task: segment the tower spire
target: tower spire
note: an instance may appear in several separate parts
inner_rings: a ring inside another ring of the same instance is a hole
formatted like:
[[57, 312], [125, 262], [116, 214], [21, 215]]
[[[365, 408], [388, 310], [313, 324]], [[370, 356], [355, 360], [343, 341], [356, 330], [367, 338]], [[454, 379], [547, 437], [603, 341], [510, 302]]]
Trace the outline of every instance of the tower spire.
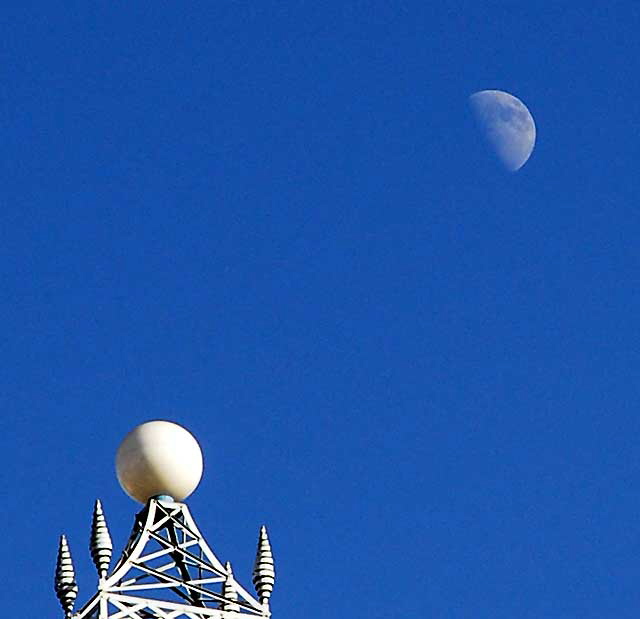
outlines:
[[260, 530], [257, 551], [253, 571], [253, 582], [259, 598], [262, 604], [268, 605], [275, 581], [275, 572], [274, 561], [266, 526], [263, 525]]
[[112, 543], [107, 524], [99, 498], [95, 503], [92, 520], [90, 544], [90, 550], [92, 558], [98, 572], [99, 578], [105, 578], [108, 571], [112, 555]]
[[274, 583], [273, 558], [265, 527], [261, 530], [253, 580], [260, 595], [253, 595], [236, 580], [230, 563], [221, 561], [207, 543], [183, 499], [195, 489], [202, 473], [202, 454], [195, 438], [182, 427], [167, 421], [151, 421], [143, 424], [129, 433], [119, 448], [116, 464], [119, 480], [127, 493], [145, 506], [135, 517], [132, 533], [119, 559], [111, 567], [112, 543], [101, 501], [96, 501], [93, 511], [89, 549], [99, 575], [98, 589], [79, 610], [74, 610], [78, 589], [66, 536], [61, 536], [55, 578], [55, 590], [67, 619], [230, 619], [271, 619], [271, 614], [268, 602]]
[[54, 586], [56, 594], [64, 611], [66, 616], [70, 617], [73, 612], [74, 603], [78, 593], [78, 587], [75, 578], [75, 572], [68, 543], [65, 535], [61, 535], [59, 544], [56, 569]]
[[239, 605], [234, 602], [238, 600], [238, 595], [235, 587], [234, 586], [234, 578], [231, 564], [228, 560], [225, 564], [227, 575], [223, 585], [222, 593], [225, 600], [222, 606], [224, 611], [239, 611], [240, 609]]

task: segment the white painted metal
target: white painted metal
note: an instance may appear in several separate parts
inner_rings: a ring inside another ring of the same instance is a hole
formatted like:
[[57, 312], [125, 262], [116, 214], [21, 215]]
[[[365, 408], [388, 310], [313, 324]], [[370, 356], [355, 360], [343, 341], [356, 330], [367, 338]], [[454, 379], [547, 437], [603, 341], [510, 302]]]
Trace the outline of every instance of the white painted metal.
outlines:
[[93, 513], [90, 544], [90, 550], [92, 557], [100, 578], [106, 577], [110, 565], [112, 554], [112, 543], [105, 517], [102, 508], [101, 502], [96, 500]]
[[94, 515], [94, 528], [100, 531], [92, 534], [91, 548], [99, 560], [94, 557], [100, 576], [97, 593], [77, 613], [71, 614], [77, 590], [66, 539], [61, 539], [56, 582], [56, 590], [69, 619], [249, 619], [253, 617], [267, 619], [271, 616], [268, 603], [275, 575], [271, 550], [265, 527], [261, 529], [254, 573], [254, 579], [260, 600], [255, 599], [235, 580], [230, 563], [223, 564], [208, 546], [185, 504], [161, 499], [152, 498], [136, 517], [132, 533], [120, 559], [109, 575], [104, 567], [106, 559], [106, 521], [98, 502]]
[[59, 545], [54, 586], [57, 596], [64, 611], [67, 617], [72, 616], [74, 604], [78, 593], [78, 587], [75, 578], [75, 572], [67, 540], [65, 535], [61, 535]]
[[263, 604], [268, 605], [275, 581], [275, 570], [273, 557], [270, 543], [266, 527], [263, 525], [260, 530], [257, 552], [254, 565], [253, 574], [253, 582], [260, 600]]
[[223, 587], [223, 595], [228, 602], [223, 603], [223, 609], [229, 611], [240, 612], [240, 606], [235, 601], [239, 598], [234, 584], [235, 583], [231, 563], [227, 561], [225, 565], [227, 572], [227, 577], [225, 580]]

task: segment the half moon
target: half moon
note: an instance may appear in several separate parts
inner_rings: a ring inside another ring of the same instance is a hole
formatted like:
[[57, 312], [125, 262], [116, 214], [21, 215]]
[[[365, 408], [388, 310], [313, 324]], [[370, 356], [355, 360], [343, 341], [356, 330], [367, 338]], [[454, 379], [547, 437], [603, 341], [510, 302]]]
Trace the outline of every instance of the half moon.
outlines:
[[506, 92], [498, 90], [485, 90], [474, 93], [469, 99], [471, 108], [477, 123], [489, 145], [507, 170], [514, 172], [521, 168], [528, 160], [533, 150], [536, 139], [536, 129], [533, 117], [525, 105], [516, 97]]

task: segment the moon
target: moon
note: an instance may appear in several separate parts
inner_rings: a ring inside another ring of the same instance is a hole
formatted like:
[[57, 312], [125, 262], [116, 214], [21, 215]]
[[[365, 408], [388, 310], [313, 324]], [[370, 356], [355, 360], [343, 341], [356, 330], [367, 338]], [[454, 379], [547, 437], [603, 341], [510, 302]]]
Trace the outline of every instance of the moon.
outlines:
[[484, 90], [472, 94], [469, 99], [471, 109], [478, 125], [490, 147], [507, 170], [514, 172], [521, 168], [528, 160], [534, 148], [536, 139], [536, 129], [534, 119], [524, 103], [514, 96], [506, 92], [498, 90]]

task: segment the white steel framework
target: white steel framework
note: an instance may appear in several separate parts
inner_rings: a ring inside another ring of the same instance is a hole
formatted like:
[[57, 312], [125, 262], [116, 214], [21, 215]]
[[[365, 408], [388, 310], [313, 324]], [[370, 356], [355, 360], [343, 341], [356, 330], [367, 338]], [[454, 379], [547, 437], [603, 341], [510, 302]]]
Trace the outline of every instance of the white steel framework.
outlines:
[[99, 574], [98, 591], [76, 614], [73, 609], [77, 588], [71, 556], [66, 538], [62, 536], [58, 557], [55, 588], [66, 616], [71, 619], [248, 619], [252, 616], [270, 618], [269, 602], [275, 578], [273, 558], [266, 527], [260, 529], [253, 579], [258, 599], [246, 591], [235, 579], [229, 562], [223, 564], [212, 551], [201, 534], [186, 504], [153, 497], [136, 517], [132, 533], [119, 561], [110, 573], [111, 541], [102, 508], [98, 500], [94, 511], [90, 549]]

